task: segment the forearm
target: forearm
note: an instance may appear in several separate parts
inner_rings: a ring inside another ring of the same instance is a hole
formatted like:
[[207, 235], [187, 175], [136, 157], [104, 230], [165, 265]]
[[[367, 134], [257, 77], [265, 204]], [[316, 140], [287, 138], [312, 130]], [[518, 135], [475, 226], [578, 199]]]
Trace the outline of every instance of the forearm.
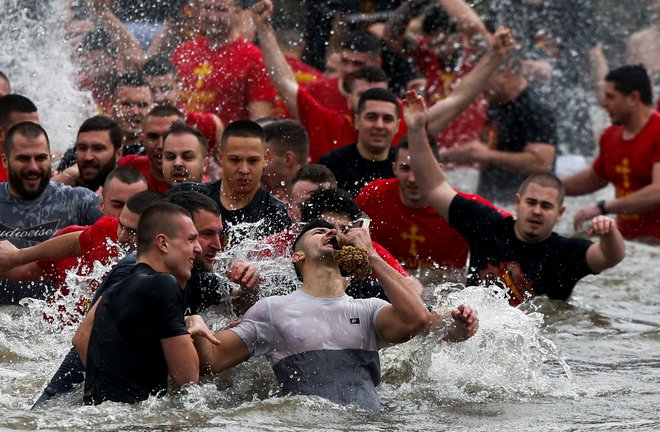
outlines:
[[652, 210], [660, 206], [660, 184], [653, 184], [640, 189], [635, 192], [625, 196], [611, 200], [606, 200], [605, 207], [609, 213], [624, 214], [636, 214]]
[[605, 264], [604, 265], [606, 269], [614, 266], [624, 259], [625, 255], [625, 245], [623, 237], [618, 229], [614, 229], [608, 233], [600, 236], [599, 247]]
[[437, 163], [429, 143], [426, 131], [422, 128], [408, 128], [408, 137], [411, 157], [410, 162], [412, 168], [417, 182], [422, 190], [428, 191], [441, 186], [446, 182], [446, 177]]
[[471, 36], [480, 35], [487, 35], [488, 32], [483, 22], [477, 13], [463, 0], [438, 0], [439, 3], [445, 11], [453, 20], [456, 24], [459, 31]]
[[510, 152], [504, 151], [492, 150], [488, 152], [487, 157], [482, 161], [506, 170], [513, 172], [525, 174], [531, 174], [545, 172], [549, 172], [552, 167], [552, 162], [532, 152], [525, 151], [521, 152]]
[[604, 88], [605, 77], [607, 73], [608, 69], [608, 65], [601, 46], [600, 44], [593, 47], [589, 50], [589, 55], [591, 66], [591, 72], [593, 81], [600, 95], [601, 95]]
[[565, 178], [561, 179], [564, 185], [567, 196], [578, 196], [592, 193], [604, 187], [608, 184], [607, 180], [601, 178], [594, 172], [592, 168], [587, 168], [587, 169]]
[[112, 12], [108, 7], [102, 11], [98, 17], [98, 23], [105, 28], [108, 35], [124, 60], [126, 68], [130, 70], [140, 70], [145, 61], [145, 55], [137, 39]]
[[34, 246], [17, 250], [15, 257], [15, 265], [20, 265], [30, 263], [39, 260], [56, 260], [75, 256], [81, 253], [80, 243], [79, 242], [80, 232], [72, 232], [55, 237]]
[[395, 12], [385, 25], [384, 42], [396, 53], [403, 53], [404, 49], [404, 37], [409, 23], [413, 16], [418, 13], [422, 6], [429, 3], [427, 1], [417, 1], [404, 2]]

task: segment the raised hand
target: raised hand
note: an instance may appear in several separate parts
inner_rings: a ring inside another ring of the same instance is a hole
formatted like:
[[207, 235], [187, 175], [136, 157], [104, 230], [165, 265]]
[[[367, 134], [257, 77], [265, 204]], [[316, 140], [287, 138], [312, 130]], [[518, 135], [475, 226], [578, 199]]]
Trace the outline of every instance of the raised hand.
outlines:
[[420, 129], [424, 128], [428, 120], [428, 112], [423, 97], [419, 95], [413, 90], [406, 92], [406, 97], [403, 101], [403, 113], [405, 122], [409, 130], [412, 129]]
[[272, 18], [273, 12], [273, 5], [271, 0], [261, 0], [250, 8], [253, 18], [255, 25], [269, 25]]
[[509, 28], [499, 27], [494, 34], [491, 49], [495, 52], [502, 56], [507, 55], [511, 49], [515, 46], [515, 40]]

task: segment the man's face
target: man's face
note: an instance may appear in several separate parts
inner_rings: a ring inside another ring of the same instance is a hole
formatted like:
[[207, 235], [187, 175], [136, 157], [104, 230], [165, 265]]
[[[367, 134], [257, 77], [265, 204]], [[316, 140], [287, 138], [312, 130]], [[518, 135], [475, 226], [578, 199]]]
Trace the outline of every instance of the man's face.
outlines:
[[162, 168], [165, 183], [172, 188], [176, 183], [192, 182], [201, 182], [206, 168], [206, 161], [205, 152], [196, 136], [189, 133], [178, 133], [168, 135], [163, 145]]
[[360, 69], [366, 67], [380, 67], [380, 60], [372, 57], [369, 53], [347, 50], [340, 50], [340, 59], [339, 75], [343, 80], [345, 86], [350, 86], [353, 80], [352, 75]]
[[192, 220], [188, 217], [183, 215], [176, 216], [176, 226], [175, 235], [171, 237], [167, 237], [167, 245], [168, 253], [164, 257], [164, 264], [167, 271], [175, 277], [179, 283], [179, 286], [183, 288], [186, 282], [191, 276], [191, 272], [195, 262], [202, 250], [198, 241], [198, 233]]
[[357, 112], [357, 108], [359, 100], [363, 93], [370, 89], [375, 88], [387, 89], [387, 82], [370, 82], [363, 80], [355, 80], [352, 84], [350, 92], [348, 96], [348, 103], [353, 113]]
[[292, 186], [288, 202], [288, 208], [287, 208], [289, 217], [295, 222], [299, 222], [301, 218], [301, 208], [304, 202], [306, 202], [314, 191], [320, 188], [329, 188], [331, 187], [330, 183], [317, 184], [308, 180], [299, 180]]
[[312, 262], [316, 265], [319, 261], [325, 259], [335, 261], [332, 254], [334, 250], [333, 244], [333, 240], [337, 235], [337, 230], [324, 227], [317, 227], [305, 233], [298, 243], [298, 248], [296, 248], [304, 253], [306, 261]]
[[79, 170], [81, 179], [86, 182], [91, 182], [105, 176], [115, 168], [116, 161], [121, 155], [121, 149], [115, 150], [110, 139], [110, 133], [107, 129], [102, 131], [92, 131], [80, 133], [77, 138], [76, 144], [77, 152], [77, 163]]
[[152, 103], [150, 87], [136, 87], [120, 86], [115, 89], [113, 104], [113, 118], [121, 128], [123, 134], [137, 135], [141, 132], [143, 120], [149, 111]]
[[144, 138], [143, 143], [146, 154], [150, 161], [153, 170], [157, 172], [162, 172], [162, 162], [163, 140], [169, 131], [171, 124], [175, 121], [180, 119], [176, 116], [161, 117], [153, 116], [148, 116], [144, 122], [143, 132]]
[[[33, 123], [40, 124], [39, 118], [37, 112], [26, 113], [14, 111], [10, 113], [9, 117], [9, 121], [6, 128], [0, 127], [0, 144], [4, 145], [6, 134], [13, 126], [19, 123], [28, 121]], [[0, 146], [0, 152], [3, 150]]]
[[128, 207], [124, 206], [120, 213], [118, 220], [119, 223], [117, 232], [118, 242], [121, 247], [128, 253], [129, 253], [135, 250], [137, 246], [137, 228], [140, 216], [137, 214], [129, 210]]
[[488, 103], [493, 104], [504, 102], [506, 101], [506, 94], [504, 88], [505, 73], [503, 71], [499, 71], [495, 70], [497, 71], [493, 71], [487, 81], [486, 86], [483, 91], [484, 98], [486, 99]]
[[529, 243], [535, 243], [544, 240], [550, 236], [554, 226], [564, 212], [565, 208], [559, 205], [558, 196], [559, 193], [557, 189], [552, 187], [545, 187], [534, 183], [530, 183], [524, 193], [516, 195], [516, 208], [517, 218], [515, 224], [515, 231], [518, 237], [522, 240]]
[[267, 142], [266, 147], [267, 156], [265, 159], [265, 163], [261, 180], [264, 187], [270, 191], [274, 191], [283, 187], [284, 187], [287, 180], [288, 170], [286, 164], [286, 158], [277, 154], [272, 147]]
[[408, 207], [412, 207], [416, 208], [421, 207], [425, 207], [422, 194], [416, 182], [410, 163], [409, 149], [399, 148], [397, 151], [397, 156], [395, 161], [393, 164], [393, 170], [396, 177], [399, 181], [399, 187], [400, 197], [403, 204]]
[[126, 201], [133, 195], [147, 189], [147, 184], [141, 181], [131, 184], [124, 183], [117, 178], [113, 178], [104, 186], [100, 206], [104, 215], [119, 218], [120, 215], [125, 206]]
[[232, 193], [239, 195], [254, 193], [260, 186], [260, 181], [262, 176], [265, 163], [264, 159], [265, 153], [262, 141], [258, 138], [232, 136], [228, 140], [224, 149], [219, 148], [219, 155], [218, 159], [223, 170], [223, 181]]
[[334, 225], [338, 231], [342, 231], [351, 223], [351, 219], [348, 214], [333, 212], [322, 212], [320, 219], [324, 220]]
[[153, 103], [156, 105], [165, 105], [176, 106], [179, 93], [178, 86], [173, 74], [170, 73], [158, 76], [152, 76], [147, 78], [151, 91]]
[[386, 151], [390, 148], [393, 138], [398, 130], [398, 119], [395, 105], [389, 102], [376, 100], [367, 100], [361, 114], [356, 114], [355, 121], [355, 126], [358, 132], [358, 143], [362, 145], [369, 151], [375, 153]]
[[193, 220], [195, 227], [198, 232], [198, 240], [201, 248], [201, 252], [195, 261], [196, 266], [204, 271], [209, 272], [213, 270], [216, 255], [222, 248], [220, 237], [223, 228], [220, 216], [206, 210], [200, 210], [194, 215]]
[[18, 133], [13, 136], [13, 146], [8, 155], [3, 154], [2, 159], [4, 164], [8, 171], [8, 187], [11, 194], [20, 198], [29, 200], [37, 198], [42, 193], [49, 183], [51, 175], [51, 157], [48, 144], [45, 134], [33, 139], [29, 139]]
[[613, 82], [606, 81], [602, 101], [602, 105], [607, 112], [613, 125], [622, 125], [626, 123], [631, 116], [634, 107], [632, 99], [629, 95], [627, 96], [616, 90]]
[[228, 35], [233, 28], [237, 18], [237, 11], [234, 0], [200, 0], [199, 15], [200, 21], [204, 23], [204, 31], [207, 36], [212, 37], [222, 37]]

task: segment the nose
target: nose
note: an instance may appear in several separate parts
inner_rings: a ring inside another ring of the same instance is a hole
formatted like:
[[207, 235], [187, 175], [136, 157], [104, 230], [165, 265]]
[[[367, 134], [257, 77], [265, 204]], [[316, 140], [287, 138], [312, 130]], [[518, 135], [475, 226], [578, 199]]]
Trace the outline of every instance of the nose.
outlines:
[[177, 155], [174, 160], [173, 163], [173, 165], [178, 167], [183, 166], [183, 159], [182, 157]]
[[93, 159], [93, 153], [90, 148], [89, 150], [85, 150], [82, 155], [82, 159], [88, 161]]
[[201, 254], [202, 251], [201, 246], [197, 240], [194, 242], [193, 252], [195, 256], [196, 257]]
[[31, 171], [38, 171], [39, 169], [39, 165], [36, 160], [35, 158], [30, 158], [30, 159], [27, 165], [27, 169]]
[[241, 163], [239, 167], [239, 172], [243, 174], [249, 174], [249, 167], [247, 162], [243, 162], [245, 163]]

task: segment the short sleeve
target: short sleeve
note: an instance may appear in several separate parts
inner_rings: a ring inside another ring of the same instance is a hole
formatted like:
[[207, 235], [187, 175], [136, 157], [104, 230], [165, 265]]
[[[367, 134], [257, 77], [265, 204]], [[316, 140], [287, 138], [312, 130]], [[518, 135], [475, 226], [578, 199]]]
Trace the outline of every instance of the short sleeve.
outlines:
[[188, 334], [188, 331], [184, 319], [184, 313], [182, 301], [182, 296], [183, 292], [172, 275], [165, 273], [157, 273], [150, 282], [154, 288], [153, 293], [152, 300], [156, 309], [154, 315], [161, 324], [155, 327], [159, 330], [159, 338], [163, 339]]
[[274, 347], [283, 339], [271, 324], [271, 317], [268, 299], [261, 299], [246, 312], [238, 326], [231, 329], [241, 338], [247, 347], [249, 352], [253, 356], [259, 356], [266, 355], [273, 351]]

